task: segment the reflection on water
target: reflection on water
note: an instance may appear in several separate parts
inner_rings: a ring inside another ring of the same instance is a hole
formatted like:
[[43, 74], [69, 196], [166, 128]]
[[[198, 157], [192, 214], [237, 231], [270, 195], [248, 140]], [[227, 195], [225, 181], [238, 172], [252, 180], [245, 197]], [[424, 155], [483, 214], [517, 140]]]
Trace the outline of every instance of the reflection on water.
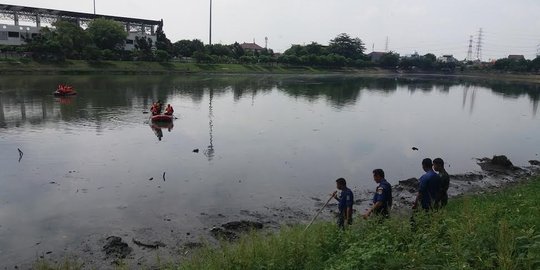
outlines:
[[171, 123], [161, 123], [155, 122], [157, 123], [151, 123], [150, 126], [154, 133], [157, 137], [159, 141], [161, 141], [163, 137], [163, 129], [167, 130], [169, 132], [173, 131], [174, 125], [171, 121]]
[[[301, 98], [310, 102], [326, 99], [333, 107], [342, 108], [354, 105], [364, 91], [391, 94], [404, 86], [411, 94], [417, 91], [426, 93], [437, 91], [443, 93], [448, 92], [451, 87], [463, 86], [463, 108], [468, 99], [470, 114], [474, 111], [476, 91], [478, 87], [488, 88], [495, 94], [508, 98], [519, 98], [525, 96], [530, 100], [532, 114], [536, 116], [540, 97], [538, 85], [493, 82], [475, 82], [444, 78], [379, 78], [337, 77], [305, 77], [297, 78], [285, 77], [277, 79], [269, 77], [258, 78], [234, 77], [220, 77], [209, 79], [203, 79], [198, 77], [178, 78], [169, 77], [129, 78], [72, 77], [68, 80], [83, 92], [84, 98], [51, 98], [50, 90], [61, 77], [41, 77], [22, 80], [16, 77], [0, 82], [0, 127], [17, 127], [25, 124], [40, 125], [48, 121], [68, 121], [79, 120], [83, 122], [92, 121], [101, 131], [103, 122], [113, 119], [115, 113], [122, 115], [129, 113], [136, 104], [147, 108], [153, 100], [164, 99], [177, 94], [188, 98], [195, 103], [200, 103], [205, 95], [214, 96], [221, 96], [231, 91], [235, 102], [239, 101], [246, 95], [250, 96], [253, 103], [258, 95], [263, 95], [277, 89], [294, 98]], [[212, 129], [212, 106], [210, 102], [210, 129]]]
[[[283, 205], [304, 208], [311, 205], [310, 197], [325, 196], [334, 186], [333, 179], [344, 176], [356, 190], [372, 188], [371, 171], [381, 166], [392, 183], [421, 174], [420, 161], [425, 157], [444, 157], [452, 174], [478, 169], [473, 158], [506, 153], [515, 164], [524, 166], [529, 159], [538, 159], [540, 127], [537, 115], [540, 89], [538, 85], [460, 79], [444, 77], [370, 78], [347, 76], [230, 76], [201, 77], [115, 76], [34, 77], [4, 76], [0, 80], [0, 263], [18, 256], [32, 257], [42, 249], [67, 245], [90, 235], [122, 234], [151, 227], [157, 230], [172, 231], [162, 220], [174, 219], [174, 232], [186, 228], [208, 228], [214, 225], [201, 220], [200, 213], [237, 215], [242, 210], [254, 211]], [[149, 121], [147, 112], [155, 99], [174, 106], [177, 118], [172, 125], [155, 125]], [[78, 97], [55, 99], [52, 93], [59, 81], [76, 86]], [[24, 151], [24, 158], [18, 163], [17, 147]], [[167, 175], [167, 181], [155, 181], [163, 176]], [[201, 149], [201, 154], [193, 153], [193, 149]], [[410, 151], [413, 146], [421, 151]]]
[[[215, 155], [214, 144], [214, 140], [213, 131], [214, 127], [213, 120], [214, 117], [213, 112], [213, 107], [212, 102], [213, 104], [213, 98], [214, 94], [212, 89], [210, 89], [209, 94], [209, 111], [208, 115], [209, 121], [209, 144], [204, 154], [208, 157], [208, 161], [212, 161]], [[235, 98], [236, 100], [236, 95]]]

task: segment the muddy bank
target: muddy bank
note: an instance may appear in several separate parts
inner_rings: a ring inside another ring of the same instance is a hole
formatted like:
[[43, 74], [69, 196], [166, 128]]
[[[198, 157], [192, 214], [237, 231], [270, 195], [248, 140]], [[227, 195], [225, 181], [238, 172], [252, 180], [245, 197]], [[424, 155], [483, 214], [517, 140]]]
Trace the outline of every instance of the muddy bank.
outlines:
[[[215, 245], [222, 241], [236, 241], [244, 233], [252, 231], [275, 231], [285, 225], [306, 224], [320, 207], [326, 202], [326, 198], [311, 197], [302, 199], [303, 207], [295, 207], [289, 202], [267, 207], [258, 211], [243, 210], [238, 213], [230, 213], [225, 210], [218, 214], [199, 213], [199, 223], [208, 225], [190, 229], [182, 228], [181, 222], [173, 217], [165, 218], [164, 222], [170, 223], [178, 221], [169, 231], [151, 228], [133, 229], [127, 228], [121, 232], [112, 232], [108, 235], [89, 235], [77, 246], [72, 247], [60, 254], [52, 253], [42, 254], [43, 258], [53, 261], [61, 262], [68, 255], [78, 261], [86, 269], [113, 269], [118, 265], [126, 265], [131, 268], [138, 268], [142, 267], [155, 268], [165, 262], [180, 263], [184, 259], [192, 255], [198, 249], [207, 245]], [[516, 167], [504, 156], [496, 156], [491, 158], [476, 159], [481, 170], [477, 172], [451, 175], [449, 196], [453, 197], [465, 194], [490, 192], [510, 184], [516, 183], [531, 176], [540, 174], [540, 162], [535, 160], [530, 161], [531, 167]], [[402, 180], [393, 186], [394, 194], [394, 204], [393, 213], [408, 213], [416, 194], [418, 183], [416, 178]], [[356, 206], [356, 217], [364, 212], [370, 206], [373, 193], [369, 190], [355, 190]], [[332, 202], [320, 218], [324, 220], [331, 220], [336, 210], [336, 203]], [[24, 268], [24, 264], [17, 267]]]

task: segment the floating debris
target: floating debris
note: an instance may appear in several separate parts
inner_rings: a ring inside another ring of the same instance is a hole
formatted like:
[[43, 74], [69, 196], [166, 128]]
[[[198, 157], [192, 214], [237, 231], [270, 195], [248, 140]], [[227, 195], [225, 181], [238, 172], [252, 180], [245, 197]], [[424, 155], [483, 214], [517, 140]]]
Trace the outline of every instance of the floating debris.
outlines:
[[132, 240], [136, 245], [141, 246], [147, 248], [153, 249], [157, 249], [161, 247], [166, 247], [166, 244], [163, 243], [159, 241], [155, 241], [151, 243], [145, 243], [138, 240], [134, 238]]
[[21, 161], [24, 154], [19, 148], [17, 148], [19, 155], [18, 163], [19, 162], [20, 164], [20, 160]]

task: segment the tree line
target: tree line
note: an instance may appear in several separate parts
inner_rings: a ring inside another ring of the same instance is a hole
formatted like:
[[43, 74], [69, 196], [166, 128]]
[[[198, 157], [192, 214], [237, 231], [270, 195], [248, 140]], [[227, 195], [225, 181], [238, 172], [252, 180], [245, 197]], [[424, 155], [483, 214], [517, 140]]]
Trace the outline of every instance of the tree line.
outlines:
[[200, 40], [182, 40], [172, 43], [167, 37], [163, 30], [163, 24], [158, 25], [156, 32], [156, 42], [149, 38], [137, 37], [133, 42], [134, 50], [124, 50], [128, 34], [121, 23], [111, 20], [101, 18], [91, 21], [86, 29], [81, 28], [77, 23], [70, 21], [58, 21], [53, 24], [54, 29], [44, 27], [38, 36], [28, 38], [25, 46], [13, 48], [0, 48], [3, 51], [30, 52], [33, 58], [39, 61], [60, 62], [67, 59], [97, 61], [103, 60], [144, 61], [156, 61], [165, 62], [173, 58], [178, 59], [190, 59], [199, 63], [206, 63], [210, 64], [223, 63], [256, 64], [329, 67], [341, 68], [346, 67], [362, 68], [371, 67], [380, 67], [388, 69], [438, 71], [449, 71], [469, 69], [482, 69], [512, 72], [538, 72], [540, 68], [540, 56], [533, 60], [519, 59], [500, 59], [490, 65], [478, 65], [471, 62], [467, 63], [458, 61], [441, 61], [433, 54], [417, 55], [402, 57], [394, 52], [387, 52], [380, 54], [377, 58], [373, 58], [368, 55], [363, 41], [359, 37], [354, 38], [344, 32], [329, 41], [328, 45], [324, 45], [314, 42], [304, 45], [293, 45], [282, 54], [276, 54], [270, 49], [265, 48], [260, 50], [246, 50], [237, 42], [228, 45], [222, 44], [205, 44]]

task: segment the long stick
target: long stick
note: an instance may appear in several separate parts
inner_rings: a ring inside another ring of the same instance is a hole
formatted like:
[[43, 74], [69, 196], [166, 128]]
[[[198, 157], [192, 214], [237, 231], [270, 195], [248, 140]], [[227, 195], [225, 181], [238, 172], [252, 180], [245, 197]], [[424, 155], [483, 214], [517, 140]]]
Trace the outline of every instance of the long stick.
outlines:
[[306, 230], [313, 224], [317, 217], [321, 214], [325, 207], [329, 204], [332, 199], [333, 197], [334, 199], [334, 194], [332, 194], [332, 195], [329, 199], [317, 213], [311, 221], [307, 226], [304, 231], [308, 231]]

